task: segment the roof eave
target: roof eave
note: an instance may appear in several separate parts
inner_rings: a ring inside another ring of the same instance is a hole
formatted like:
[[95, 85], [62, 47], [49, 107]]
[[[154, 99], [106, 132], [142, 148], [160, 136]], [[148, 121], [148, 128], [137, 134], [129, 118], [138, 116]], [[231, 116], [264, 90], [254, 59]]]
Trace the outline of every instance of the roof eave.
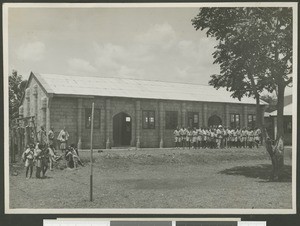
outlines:
[[[159, 99], [147, 98], [131, 97], [117, 96], [113, 96], [89, 95], [68, 94], [62, 94], [52, 93], [50, 94], [54, 97], [65, 97], [78, 98], [93, 99], [97, 97], [110, 98], [122, 98], [139, 99], [157, 100], [170, 101], [182, 101], [197, 102], [214, 103], [234, 104], [240, 104], [251, 105], [255, 105], [255, 103], [247, 103], [239, 102], [241, 103], [231, 102], [225, 102], [209, 101], [205, 101], [189, 100], [171, 99]], [[265, 104], [260, 104], [263, 105]]]

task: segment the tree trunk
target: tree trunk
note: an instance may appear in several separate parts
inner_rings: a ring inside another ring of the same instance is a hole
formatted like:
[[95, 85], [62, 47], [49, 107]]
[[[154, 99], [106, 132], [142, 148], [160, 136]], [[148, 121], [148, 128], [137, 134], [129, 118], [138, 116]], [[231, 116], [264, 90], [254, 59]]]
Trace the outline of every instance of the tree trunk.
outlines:
[[277, 134], [276, 139], [279, 139], [281, 136], [284, 140], [284, 124], [283, 126], [284, 118], [283, 112], [284, 110], [284, 94], [285, 86], [284, 84], [280, 84], [279, 86], [278, 84], [278, 93], [277, 110]]
[[280, 180], [282, 176], [284, 163], [284, 113], [284, 95], [285, 85], [283, 80], [282, 83], [278, 84], [278, 93], [277, 112], [277, 130], [276, 143], [280, 142], [279, 143], [283, 146], [282, 147], [280, 150], [274, 150], [278, 152], [276, 152], [276, 156], [278, 163], [278, 172], [279, 170], [278, 179]]
[[282, 155], [284, 148], [283, 144], [283, 140], [281, 137], [277, 140], [275, 145], [273, 147], [271, 139], [269, 138], [268, 134], [265, 135], [267, 135], [265, 144], [266, 146], [267, 151], [269, 154], [271, 159], [272, 165], [272, 171], [270, 176], [270, 180], [273, 181], [277, 181], [282, 179], [283, 174], [283, 170], [282, 159], [283, 155]]
[[277, 118], [279, 125], [277, 123], [277, 130], [281, 130], [277, 134], [278, 140], [277, 138], [274, 147], [270, 138], [267, 133], [265, 126], [262, 122], [263, 122], [262, 116], [262, 109], [260, 105], [260, 96], [258, 92], [254, 81], [254, 77], [248, 74], [256, 101], [256, 127], [261, 128], [263, 141], [265, 145], [266, 149], [270, 156], [272, 164], [272, 171], [270, 176], [270, 180], [274, 181], [281, 180], [282, 176], [283, 168], [283, 153], [284, 148], [283, 143], [283, 111], [284, 103], [283, 105], [284, 97], [284, 89], [285, 87], [283, 82], [282, 86], [278, 86], [278, 100], [277, 107], [278, 115], [281, 114], [281, 118], [277, 116]]
[[256, 127], [264, 129], [261, 127], [263, 126], [262, 121], [262, 110], [260, 104], [260, 99], [259, 95], [256, 95], [255, 100], [256, 98], [256, 123], [255, 121]]
[[285, 87], [284, 83], [278, 85], [278, 93], [277, 98], [278, 96], [277, 109], [277, 133], [275, 143], [275, 145], [272, 145], [272, 142], [270, 138], [267, 133], [265, 128], [263, 128], [263, 133], [265, 138], [265, 143], [266, 149], [270, 156], [272, 164], [272, 172], [270, 178], [270, 180], [274, 181], [281, 180], [283, 176], [284, 158], [284, 128], [283, 124], [284, 120], [283, 112], [284, 106], [284, 91]]

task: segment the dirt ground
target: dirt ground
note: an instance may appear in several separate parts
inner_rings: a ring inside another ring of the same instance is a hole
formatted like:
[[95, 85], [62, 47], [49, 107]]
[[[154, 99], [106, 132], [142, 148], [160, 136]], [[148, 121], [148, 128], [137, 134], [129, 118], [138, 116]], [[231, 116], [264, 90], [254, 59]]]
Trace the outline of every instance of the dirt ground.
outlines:
[[94, 183], [93, 187], [94, 193], [94, 202], [89, 202], [89, 178], [90, 172], [89, 157], [90, 153], [82, 150], [79, 154], [86, 165], [75, 170], [57, 168], [52, 171], [48, 171], [46, 179], [25, 179], [25, 171], [22, 163], [13, 164], [10, 169], [10, 208], [253, 208], [257, 209], [264, 208], [284, 209], [292, 207], [291, 158], [291, 149], [286, 150], [285, 163], [285, 182], [269, 182], [268, 178], [271, 167], [268, 155], [264, 149], [233, 149], [213, 150], [150, 149], [142, 150], [112, 150], [94, 151]]

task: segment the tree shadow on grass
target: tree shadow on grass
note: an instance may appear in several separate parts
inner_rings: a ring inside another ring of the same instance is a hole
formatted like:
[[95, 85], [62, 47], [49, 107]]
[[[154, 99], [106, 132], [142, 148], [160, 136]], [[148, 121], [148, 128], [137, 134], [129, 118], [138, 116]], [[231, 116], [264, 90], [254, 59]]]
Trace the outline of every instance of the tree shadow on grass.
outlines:
[[[270, 175], [272, 171], [272, 165], [266, 164], [258, 164], [260, 165], [246, 166], [239, 166], [223, 170], [218, 173], [222, 174], [231, 175], [243, 176], [251, 178], [257, 178], [263, 180], [265, 181], [263, 182], [273, 182], [271, 181], [270, 180]], [[292, 180], [292, 167], [289, 165], [285, 165], [283, 169], [282, 177], [280, 181], [278, 182], [291, 182]]]

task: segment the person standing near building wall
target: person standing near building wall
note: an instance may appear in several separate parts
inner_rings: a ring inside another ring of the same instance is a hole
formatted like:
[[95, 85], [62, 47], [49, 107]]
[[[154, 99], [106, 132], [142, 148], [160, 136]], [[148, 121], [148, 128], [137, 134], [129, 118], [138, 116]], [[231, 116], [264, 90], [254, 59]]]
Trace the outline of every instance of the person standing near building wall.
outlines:
[[179, 131], [180, 135], [181, 144], [181, 148], [185, 147], [184, 146], [185, 140], [184, 132], [184, 128], [182, 126]]
[[198, 140], [197, 141], [198, 137], [198, 130], [195, 128], [194, 127], [192, 134], [193, 132], [192, 142], [193, 140], [193, 148], [196, 149], [197, 149], [198, 145], [197, 146]]
[[54, 145], [55, 140], [54, 137], [55, 139], [54, 133], [54, 129], [55, 128], [51, 127], [48, 133], [48, 138], [49, 146], [53, 145], [53, 147], [55, 147], [55, 143]]
[[222, 128], [223, 130], [222, 125], [219, 125], [216, 131], [216, 145], [219, 150], [221, 148], [222, 134]]
[[67, 147], [67, 144], [69, 136], [68, 132], [66, 131], [66, 127], [64, 127], [60, 132], [57, 138], [58, 141], [59, 139], [60, 143], [60, 149], [62, 152], [66, 152], [65, 151]]
[[180, 138], [180, 134], [178, 126], [174, 131], [173, 133], [175, 142], [175, 148], [179, 148]]
[[258, 148], [260, 143], [261, 130], [259, 128], [255, 128], [254, 135], [255, 144], [256, 148]]
[[38, 143], [43, 144], [41, 145], [46, 145], [47, 143], [47, 136], [44, 126], [41, 126], [41, 128], [39, 132], [38, 133]]

